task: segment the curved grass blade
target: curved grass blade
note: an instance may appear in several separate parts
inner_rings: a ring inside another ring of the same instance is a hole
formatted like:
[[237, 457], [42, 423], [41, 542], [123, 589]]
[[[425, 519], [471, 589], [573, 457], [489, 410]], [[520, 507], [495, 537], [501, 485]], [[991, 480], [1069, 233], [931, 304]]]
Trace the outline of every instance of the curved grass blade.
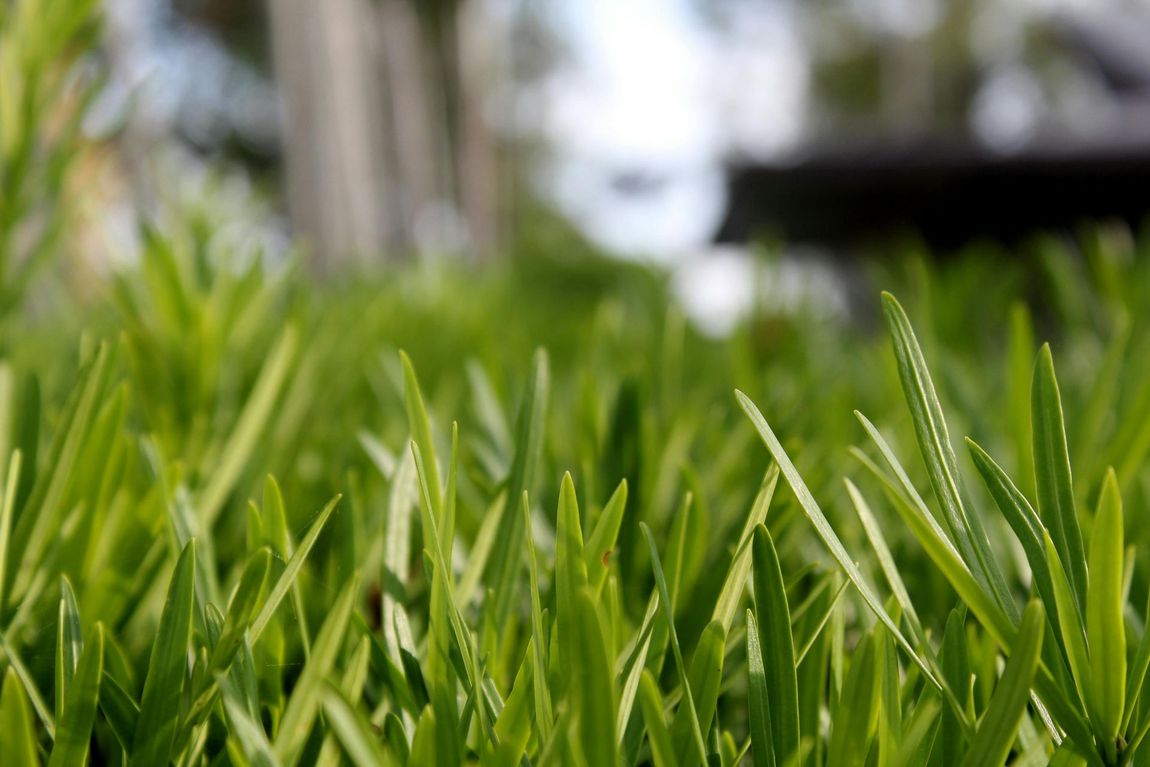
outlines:
[[[690, 750], [689, 743], [695, 728], [699, 732], [710, 732], [716, 709], [722, 678], [726, 632], [718, 620], [711, 622], [704, 630], [694, 651], [689, 673], [690, 687], [694, 700], [694, 713], [680, 705], [671, 726], [672, 743], [681, 757], [682, 764], [692, 767], [697, 764], [707, 764], [708, 760], [704, 758], [701, 763]], [[697, 716], [697, 724], [693, 728], [687, 720], [687, 716]]]
[[764, 523], [777, 485], [779, 470], [777, 462], [772, 464], [765, 473], [751, 510], [741, 532], [737, 547], [715, 605], [711, 619], [720, 621], [725, 630], [729, 630], [743, 596], [748, 578], [752, 569], [752, 540], [757, 528]]
[[582, 748], [589, 764], [609, 766], [618, 762], [615, 731], [616, 701], [612, 676], [600, 619], [588, 590], [584, 587], [574, 596], [575, 620], [572, 629], [576, 636], [574, 662], [571, 667], [572, 677], [567, 680], [573, 690], [577, 713], [577, 726]]
[[323, 693], [322, 705], [328, 724], [339, 740], [347, 757], [357, 767], [386, 767], [396, 763], [389, 752], [382, 748], [373, 733], [369, 724], [344, 694], [333, 686], [329, 685]]
[[932, 685], [941, 690], [943, 686], [929, 667], [905, 638], [846, 550], [775, 435], [758, 409], [750, 399], [737, 389], [735, 393], [741, 407], [749, 418], [777, 464], [819, 537], [877, 618], [892, 634], [902, 647], [915, 662]]
[[1041, 602], [1033, 599], [1025, 609], [1019, 632], [1002, 676], [993, 694], [963, 763], [964, 767], [980, 767], [984, 765], [1003, 764], [1009, 754], [1030, 695], [1030, 690], [1038, 665], [1044, 632], [1045, 616]]
[[185, 547], [178, 560], [170, 583], [157, 634], [152, 648], [131, 755], [131, 763], [141, 765], [168, 764], [176, 732], [188, 663], [188, 646], [191, 636], [195, 591], [196, 544], [193, 538]]
[[291, 556], [283, 572], [277, 580], [251, 626], [250, 631], [250, 641], [254, 645], [291, 587], [303, 564], [327, 522], [341, 500], [342, 495], [336, 495], [321, 511], [302, 541]]
[[891, 336], [901, 381], [921, 452], [933, 490], [944, 512], [943, 519], [966, 564], [977, 581], [988, 590], [1013, 623], [1018, 619], [1017, 607], [993, 556], [979, 516], [966, 510], [961, 478], [949, 436], [945, 418], [923, 355], [905, 312], [893, 296], [885, 291], [882, 295], [884, 313]]

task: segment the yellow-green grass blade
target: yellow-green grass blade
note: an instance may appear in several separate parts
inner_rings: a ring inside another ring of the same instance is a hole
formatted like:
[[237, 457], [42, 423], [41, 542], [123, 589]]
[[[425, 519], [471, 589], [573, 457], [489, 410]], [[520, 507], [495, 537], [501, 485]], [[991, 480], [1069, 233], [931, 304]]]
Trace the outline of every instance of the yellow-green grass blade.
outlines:
[[997, 685], [963, 762], [964, 767], [980, 767], [984, 765], [1003, 764], [1009, 754], [1031, 693], [1031, 687], [1038, 665], [1044, 632], [1045, 616], [1041, 602], [1033, 600], [1028, 605], [1004, 671]]
[[1085, 688], [1092, 701], [1088, 709], [1097, 713], [1095, 728], [1109, 760], [1116, 759], [1116, 743], [1123, 717], [1126, 693], [1127, 653], [1124, 617], [1123, 574], [1124, 548], [1123, 511], [1118, 482], [1113, 470], [1109, 470], [1104, 481], [1090, 541], [1088, 587], [1086, 603], [1086, 633], [1089, 656], [1089, 682]]

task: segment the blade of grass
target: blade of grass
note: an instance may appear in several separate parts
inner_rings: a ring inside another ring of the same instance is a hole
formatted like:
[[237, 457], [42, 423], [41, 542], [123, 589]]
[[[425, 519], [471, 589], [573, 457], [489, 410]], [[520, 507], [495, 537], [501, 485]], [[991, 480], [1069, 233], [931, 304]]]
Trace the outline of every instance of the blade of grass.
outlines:
[[1076, 607], [1081, 611], [1084, 607], [1087, 586], [1086, 557], [1076, 511], [1062, 405], [1049, 344], [1044, 344], [1035, 365], [1032, 382], [1032, 423], [1034, 467], [1038, 501], [1038, 512], [1049, 531], [1066, 571]]
[[95, 721], [104, 656], [104, 629], [102, 624], [96, 623], [88, 633], [58, 727], [48, 763], [49, 767], [71, 767], [86, 764], [93, 726]]
[[746, 639], [748, 663], [748, 727], [750, 731], [752, 760], [755, 767], [772, 767], [776, 764], [775, 743], [772, 728], [772, 712], [769, 701], [770, 696], [754, 613], [749, 608], [746, 612], [747, 635]]
[[179, 720], [184, 686], [187, 675], [187, 650], [191, 637], [195, 590], [196, 545], [194, 539], [184, 547], [172, 576], [155, 640], [153, 644], [141, 701], [140, 712], [131, 753], [131, 763], [141, 765], [167, 764], [171, 757], [171, 750]]
[[82, 648], [83, 639], [79, 613], [74, 593], [67, 577], [61, 576], [61, 595], [58, 612], [56, 660], [55, 665], [55, 714], [57, 721], [61, 717], [68, 690], [71, 683]]
[[658, 689], [657, 684], [649, 671], [644, 670], [641, 675], [638, 694], [650, 745], [652, 758], [656, 767], [676, 767], [679, 762], [673, 746], [662, 708], [662, 697]]
[[1099, 712], [1095, 726], [1109, 761], [1117, 759], [1116, 747], [1126, 696], [1127, 651], [1124, 618], [1123, 576], [1124, 544], [1122, 500], [1115, 472], [1111, 469], [1106, 474], [1099, 500], [1089, 548], [1089, 576], [1086, 606], [1086, 633], [1089, 652], [1090, 682], [1086, 687], [1092, 699], [1092, 710]]
[[10, 666], [5, 673], [3, 686], [0, 690], [0, 750], [14, 767], [36, 767], [39, 763], [37, 752], [37, 738], [23, 686], [15, 671]]
[[756, 624], [763, 628], [762, 645], [771, 727], [777, 761], [785, 765], [798, 753], [800, 740], [796, 663], [790, 613], [781, 568], [773, 541], [765, 526], [760, 525], [755, 529], [752, 550]]
[[1010, 751], [1029, 698], [1031, 685], [1037, 669], [1044, 631], [1045, 617], [1041, 602], [1032, 599], [1025, 610], [1019, 632], [1002, 675], [986, 710], [963, 763], [964, 767], [975, 767], [1004, 763]]

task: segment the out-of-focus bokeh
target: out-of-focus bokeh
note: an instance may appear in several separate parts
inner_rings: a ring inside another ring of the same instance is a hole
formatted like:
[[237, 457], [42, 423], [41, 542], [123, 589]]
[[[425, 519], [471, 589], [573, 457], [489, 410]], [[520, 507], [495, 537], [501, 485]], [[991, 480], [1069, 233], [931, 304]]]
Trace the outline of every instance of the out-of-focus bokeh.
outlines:
[[559, 218], [608, 252], [686, 266], [682, 282], [699, 287], [687, 302], [706, 304], [708, 291], [730, 298], [745, 280], [731, 251], [766, 237], [814, 256], [838, 256], [893, 233], [909, 233], [945, 250], [984, 238], [1010, 240], [1037, 229], [1068, 228], [1084, 217], [1139, 220], [1146, 209], [1150, 177], [1150, 13], [1145, 3], [1107, 0], [503, 0], [108, 0], [104, 34], [111, 79], [87, 121], [94, 135], [114, 135], [122, 162], [109, 196], [126, 221], [174, 185], [195, 185], [206, 176], [235, 194], [221, 203], [245, 234], [282, 248], [300, 241], [322, 266], [444, 254], [481, 260], [543, 219]]

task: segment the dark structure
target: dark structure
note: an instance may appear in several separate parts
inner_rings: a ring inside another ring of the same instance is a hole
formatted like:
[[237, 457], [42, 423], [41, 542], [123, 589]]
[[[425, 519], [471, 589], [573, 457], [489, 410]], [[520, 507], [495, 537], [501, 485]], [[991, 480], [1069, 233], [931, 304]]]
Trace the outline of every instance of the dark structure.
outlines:
[[1150, 210], [1150, 132], [1144, 138], [1094, 143], [1036, 145], [1007, 156], [973, 143], [926, 143], [849, 148], [813, 153], [787, 166], [758, 165], [734, 168], [729, 176], [727, 213], [715, 238], [721, 243], [744, 242], [766, 232], [792, 241], [834, 246], [879, 238], [910, 229], [932, 246], [950, 249], [982, 235], [1009, 242], [1036, 230], [1065, 228], [1087, 218], [1120, 218], [1137, 225]]

